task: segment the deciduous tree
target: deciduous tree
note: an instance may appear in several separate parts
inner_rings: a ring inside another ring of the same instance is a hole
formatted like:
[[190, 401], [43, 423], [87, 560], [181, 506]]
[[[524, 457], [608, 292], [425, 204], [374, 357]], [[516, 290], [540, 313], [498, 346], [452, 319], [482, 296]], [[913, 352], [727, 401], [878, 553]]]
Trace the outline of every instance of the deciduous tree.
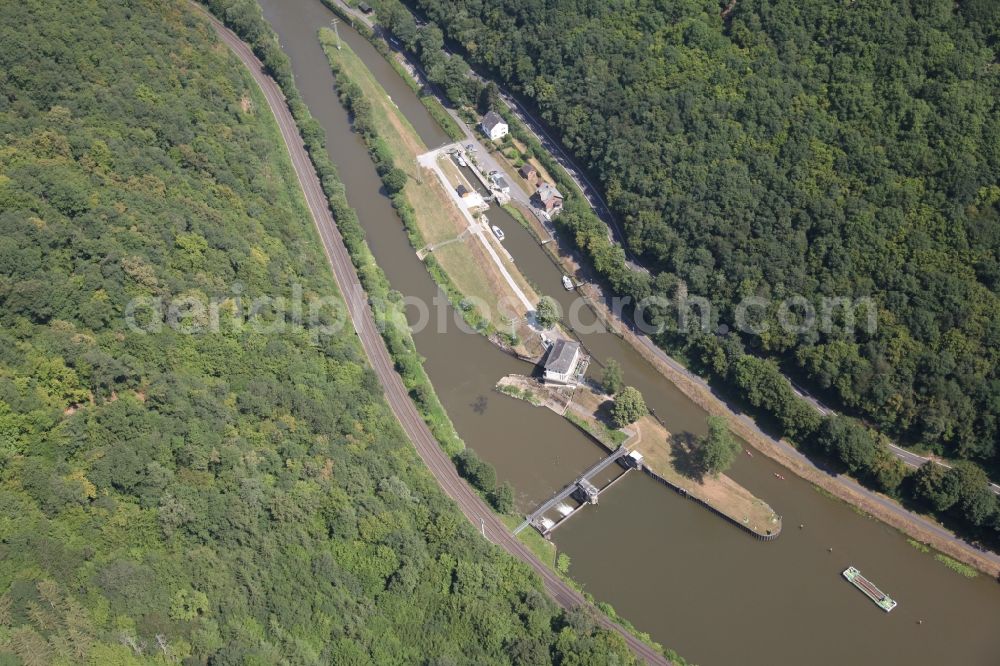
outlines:
[[611, 411], [612, 419], [617, 427], [622, 428], [633, 423], [647, 414], [648, 410], [641, 393], [635, 387], [627, 386], [616, 395]]

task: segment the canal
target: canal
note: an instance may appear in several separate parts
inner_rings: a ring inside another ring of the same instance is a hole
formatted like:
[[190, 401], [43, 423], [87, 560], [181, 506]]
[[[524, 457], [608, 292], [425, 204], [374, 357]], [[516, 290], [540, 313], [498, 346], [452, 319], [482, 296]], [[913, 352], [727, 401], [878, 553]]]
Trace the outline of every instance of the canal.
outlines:
[[[898, 532], [829, 498], [759, 454], [740, 458], [729, 473], [784, 516], [784, 532], [776, 542], [762, 543], [639, 474], [630, 475], [555, 533], [554, 540], [572, 559], [571, 575], [599, 600], [607, 601], [639, 628], [701, 666], [732, 664], [771, 666], [778, 664], [931, 664], [994, 665], [1000, 662], [1000, 636], [995, 630], [1000, 611], [1000, 588], [989, 578], [964, 579], [910, 546]], [[516, 487], [518, 507], [527, 512], [603, 455], [601, 450], [575, 428], [549, 411], [497, 394], [492, 387], [506, 373], [529, 373], [532, 367], [500, 352], [480, 336], [463, 333], [454, 324], [439, 332], [434, 325], [415, 333], [416, 344], [436, 389], [464, 441], [497, 468], [498, 476]], [[260, 0], [291, 59], [298, 86], [313, 115], [326, 130], [329, 149], [377, 259], [395, 288], [411, 299], [448, 306], [410, 246], [361, 141], [354, 135], [334, 92], [332, 76], [315, 34], [334, 17], [318, 0]], [[704, 433], [706, 415], [624, 343], [608, 333], [580, 336], [599, 361], [616, 358], [623, 367], [627, 383], [638, 387], [672, 432]], [[409, 88], [374, 48], [342, 22], [340, 36], [358, 53], [431, 148], [448, 141]], [[495, 207], [487, 215], [507, 233], [505, 243], [525, 276], [568, 308], [572, 295], [560, 289], [560, 272], [527, 231]], [[887, 616], [839, 576], [852, 563], [900, 602], [898, 608]]]

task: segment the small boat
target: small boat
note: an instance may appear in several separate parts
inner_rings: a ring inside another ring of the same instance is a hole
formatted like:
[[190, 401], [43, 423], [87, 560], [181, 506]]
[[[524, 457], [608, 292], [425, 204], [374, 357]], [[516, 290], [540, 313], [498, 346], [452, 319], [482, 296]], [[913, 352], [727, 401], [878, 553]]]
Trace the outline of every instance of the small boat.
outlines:
[[748, 449], [745, 449], [746, 456], [753, 457], [753, 456], [752, 452]]
[[775, 471], [774, 476], [777, 478], [781, 480], [785, 480], [785, 477], [782, 475], [776, 472]]
[[457, 163], [462, 167], [467, 167], [467, 163], [465, 159], [460, 155], [457, 155], [456, 158]]
[[570, 277], [566, 275], [562, 275], [562, 282], [563, 286], [566, 290], [570, 290], [574, 289], [573, 283]]
[[492, 226], [492, 230], [497, 239], [502, 242], [505, 238], [505, 233], [496, 225]]

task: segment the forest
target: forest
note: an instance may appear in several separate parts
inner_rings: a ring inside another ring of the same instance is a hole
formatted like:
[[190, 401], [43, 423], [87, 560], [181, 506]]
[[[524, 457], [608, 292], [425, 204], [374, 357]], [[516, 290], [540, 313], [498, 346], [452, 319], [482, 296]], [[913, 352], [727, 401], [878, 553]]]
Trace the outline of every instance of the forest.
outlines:
[[[988, 487], [987, 473], [1000, 479], [1000, 379], [997, 372], [1000, 269], [1000, 67], [1000, 6], [988, 0], [849, 3], [802, 2], [630, 0], [616, 2], [376, 0], [378, 23], [421, 63], [431, 83], [459, 109], [495, 110], [506, 116], [513, 134], [545, 165], [568, 198], [555, 224], [615, 293], [637, 303], [657, 298], [643, 313], [657, 343], [698, 372], [769, 431], [870, 486], [937, 517], [973, 540], [1000, 548], [1000, 503]], [[496, 80], [513, 90], [592, 174], [625, 231], [627, 254], [551, 156], [498, 99]], [[893, 441], [960, 462], [949, 471], [929, 463], [916, 475], [894, 457], [887, 446]], [[824, 416], [794, 391], [789, 378], [850, 417]], [[743, 303], [753, 303], [751, 327], [737, 325]], [[712, 316], [703, 322], [697, 308], [707, 300]], [[626, 259], [634, 258], [650, 271], [635, 270]], [[468, 62], [486, 79], [468, 77]], [[807, 325], [810, 307], [819, 325]]]
[[[597, 176], [611, 208], [625, 228], [628, 248], [652, 273], [627, 270], [622, 249], [611, 246], [583, 203], [570, 201], [560, 223], [619, 295], [667, 297], [673, 304], [695, 295], [711, 300], [716, 323], [733, 328], [737, 304], [750, 296], [770, 303], [759, 319], [765, 333], [714, 335], [667, 327], [658, 340], [744, 394], [745, 387], [720, 358], [751, 357], [743, 365], [774, 365], [828, 402], [902, 442], [947, 457], [967, 459], [1000, 474], [1000, 331], [992, 324], [1000, 319], [1000, 6], [988, 0], [839, 3], [744, 0], [720, 4], [712, 0], [533, 1], [413, 0], [408, 3], [427, 26], [402, 15], [396, 0], [381, 0], [379, 20], [419, 54], [431, 76], [459, 104], [475, 97], [448, 74], [464, 62], [430, 50], [441, 42], [528, 101], [590, 173]], [[780, 302], [799, 295], [819, 310], [822, 298], [873, 299], [875, 330], [847, 326], [836, 315], [827, 330], [784, 331], [778, 324]], [[785, 435], [815, 435], [819, 418], [791, 406], [792, 416], [776, 414]], [[664, 323], [677, 313], [653, 312]]]
[[[531, 570], [485, 542], [438, 489], [396, 424], [350, 327], [330, 335], [292, 317], [278, 330], [244, 325], [239, 296], [338, 295], [276, 128], [249, 76], [186, 1], [70, 2], [27, 0], [0, 4], [0, 433], [0, 664], [110, 664], [633, 663], [621, 638], [599, 629], [586, 612], [563, 612], [547, 599]], [[223, 300], [217, 330], [195, 334], [185, 326], [129, 326], [130, 301], [177, 297]], [[233, 22], [260, 20], [256, 4], [230, 4]]]

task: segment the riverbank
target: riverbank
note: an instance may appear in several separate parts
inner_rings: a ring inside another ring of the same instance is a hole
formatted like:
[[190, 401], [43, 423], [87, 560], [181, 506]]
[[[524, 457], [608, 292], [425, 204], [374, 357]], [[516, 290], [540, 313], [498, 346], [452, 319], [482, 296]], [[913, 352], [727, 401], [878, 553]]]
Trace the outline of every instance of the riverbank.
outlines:
[[463, 200], [445, 189], [475, 193], [474, 184], [468, 181], [445, 151], [430, 151], [409, 122], [362, 61], [349, 47], [343, 44], [338, 49], [335, 34], [323, 28], [320, 32], [320, 41], [340, 84], [342, 99], [352, 85], [362, 101], [352, 103], [369, 110], [361, 125], [355, 108], [355, 130], [365, 135], [374, 161], [388, 165], [381, 173], [405, 174], [398, 185], [391, 183], [386, 188], [399, 187], [392, 195], [394, 205], [407, 230], [411, 244], [435, 280], [467, 322], [502, 347], [522, 358], [537, 360], [545, 353], [540, 332], [531, 325], [532, 306], [541, 297], [517, 269], [482, 217], [462, 208]]
[[[278, 125], [338, 286], [348, 306], [348, 311], [374, 373], [385, 391], [387, 403], [422, 460], [441, 488], [456, 504], [470, 522], [479, 522], [483, 536], [531, 566], [554, 601], [567, 610], [590, 603], [578, 590], [558, 578], [511, 534], [502, 521], [458, 475], [451, 461], [413, 401], [391, 355], [392, 340], [382, 338], [383, 332], [377, 324], [370, 292], [364, 289], [374, 270], [384, 280], [377, 266], [358, 266], [358, 258], [351, 251], [365, 245], [363, 238], [353, 234], [354, 228], [350, 223], [343, 233], [338, 223], [357, 222], [351, 208], [341, 209], [338, 197], [344, 197], [332, 165], [324, 161], [326, 154], [323, 140], [314, 134], [315, 143], [303, 142], [300, 133], [313, 122], [290, 77], [279, 77], [283, 87], [265, 73], [265, 68], [248, 46], [217, 19], [211, 20], [219, 36], [243, 62], [261, 89]], [[669, 663], [662, 651], [637, 638], [609, 616], [594, 615], [602, 626], [617, 633], [638, 657], [650, 663]], [[333, 216], [338, 213], [350, 212], [345, 221]], [[321, 183], [321, 175], [329, 176], [329, 181]], [[324, 185], [332, 191], [324, 193]]]
[[[898, 659], [990, 664], [1000, 644], [984, 625], [965, 618], [990, 618], [997, 610], [996, 585], [984, 577], [969, 581], [912, 548], [894, 531], [820, 492], [757, 453], [739, 458], [730, 475], [781, 510], [787, 525], [805, 524], [805, 529], [786, 529], [775, 543], [764, 547], [640, 474], [631, 474], [601, 501], [599, 510], [585, 511], [555, 534], [557, 547], [572, 557], [571, 573], [586, 590], [607, 601], [659, 641], [674, 646], [701, 663], [741, 663], [754, 666], [782, 663], [838, 664], [853, 660], [868, 666]], [[510, 373], [531, 374], [527, 367], [493, 348], [483, 336], [463, 334], [454, 329], [441, 336], [430, 329], [414, 333], [418, 352], [460, 434], [515, 487], [518, 508], [528, 510], [567, 482], [567, 469], [584, 469], [600, 454], [578, 429], [548, 411], [494, 394], [496, 379]], [[375, 256], [396, 290], [428, 302], [439, 291], [413, 251], [369, 161], [369, 156], [337, 99], [330, 67], [315, 35], [332, 17], [313, 0], [263, 0], [263, 5], [295, 67], [295, 79], [330, 143], [331, 158], [339, 165], [351, 205], [356, 208]], [[677, 431], [702, 435], [706, 415], [616, 336], [593, 334], [579, 330], [594, 358], [619, 360], [629, 383], [643, 391], [650, 406]], [[341, 36], [365, 62], [430, 147], [448, 142], [409, 88], [378, 51], [342, 23]], [[553, 294], [567, 310], [575, 295], [557, 288], [561, 272], [519, 226], [505, 221], [506, 242], [524, 273], [536, 284], [553, 286]], [[889, 620], [873, 621], [871, 608], [839, 576], [847, 564], [857, 564], [891, 590], [902, 592], [901, 605]], [[772, 635], [778, 625], [783, 638], [757, 650], [760, 636]], [[593, 312], [581, 311], [583, 328], [592, 325]], [[836, 638], [851, 634], [850, 647]], [[789, 477], [787, 481], [775, 479], [773, 471]]]
[[[585, 290], [591, 293], [589, 300], [601, 318], [613, 321], [608, 327], [640, 354], [689, 399], [703, 409], [726, 419], [732, 430], [754, 448], [799, 476], [819, 486], [830, 494], [911, 537], [927, 542], [937, 549], [994, 577], [1000, 576], [1000, 555], [981, 550], [961, 539], [931, 517], [911, 512], [893, 498], [865, 487], [852, 478], [844, 475], [832, 475], [819, 468], [787, 441], [773, 438], [762, 430], [747, 416], [736, 411], [716, 395], [704, 380], [688, 370], [647, 338], [630, 335], [626, 326], [604, 307], [604, 297], [599, 287], [591, 283]], [[566, 165], [573, 166], [566, 155], [556, 158], [546, 152], [543, 143], [554, 151], [561, 150], [549, 136], [545, 141], [538, 140], [540, 135], [530, 134], [521, 121], [522, 108], [513, 113], [505, 107], [499, 110], [510, 124], [511, 134], [525, 143], [565, 191], [580, 194], [598, 211], [605, 207], [595, 188], [582, 186], [577, 179], [583, 174], [569, 172]], [[576, 272], [580, 267], [574, 250], [562, 249], [570, 256]], [[356, 15], [357, 19], [371, 28], [372, 18]], [[503, 101], [517, 109], [515, 100], [508, 98]], [[388, 61], [396, 61], [396, 56], [383, 52]], [[585, 275], [570, 271], [564, 264], [565, 271], [572, 275]], [[573, 243], [562, 237], [561, 242]], [[380, 41], [375, 36], [372, 43]]]
[[497, 390], [509, 396], [527, 401], [533, 405], [547, 408], [566, 418], [589, 434], [610, 451], [622, 445], [643, 455], [643, 464], [652, 477], [686, 497], [693, 499], [752, 535], [763, 540], [773, 540], [781, 531], [781, 519], [768, 504], [724, 474], [714, 476], [697, 474], [691, 462], [694, 443], [687, 438], [675, 437], [654, 415], [646, 415], [627, 428], [616, 429], [608, 421], [607, 414], [614, 399], [587, 385], [572, 387], [555, 387], [546, 385], [533, 378], [517, 375], [510, 375], [498, 381]]
[[[578, 293], [585, 298], [606, 329], [627, 343], [690, 400], [708, 413], [725, 419], [732, 432], [753, 448], [800, 477], [814, 484], [832, 497], [851, 505], [868, 515], [919, 541], [992, 577], [1000, 577], [1000, 564], [994, 556], [978, 550], [956, 537], [946, 528], [930, 518], [912, 513], [900, 505], [895, 499], [870, 490], [845, 475], [833, 475], [818, 468], [791, 444], [768, 436], [748, 417], [737, 413], [704, 382], [679, 365], [647, 338], [638, 335], [608, 309], [606, 295], [579, 260], [575, 252], [567, 251], [556, 243], [544, 243], [545, 249], [563, 271], [579, 280]], [[544, 241], [548, 232], [536, 223], [530, 227], [536, 236]]]

